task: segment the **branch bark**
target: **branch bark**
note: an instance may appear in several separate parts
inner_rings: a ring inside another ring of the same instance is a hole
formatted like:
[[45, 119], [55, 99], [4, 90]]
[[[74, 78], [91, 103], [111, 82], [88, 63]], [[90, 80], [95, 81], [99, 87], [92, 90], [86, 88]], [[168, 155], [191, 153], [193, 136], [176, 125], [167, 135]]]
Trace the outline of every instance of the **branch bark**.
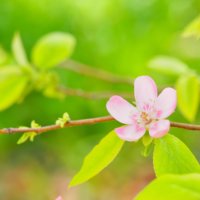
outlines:
[[115, 91], [117, 92], [111, 91], [97, 91], [99, 92], [86, 91], [81, 89], [77, 89], [69, 88], [63, 86], [59, 86], [61, 87], [58, 87], [58, 91], [67, 96], [74, 96], [81, 97], [87, 99], [93, 99], [91, 100], [98, 99], [107, 99], [114, 95], [119, 95], [125, 98], [130, 99], [130, 98], [133, 99], [133, 91], [132, 93], [128, 92], [123, 92]]
[[[18, 133], [31, 132], [35, 132], [39, 134], [45, 132], [60, 129], [62, 128], [58, 125], [52, 124], [54, 125], [50, 125], [37, 128], [8, 128], [0, 129], [0, 134], [11, 134]], [[67, 122], [64, 127], [69, 127], [86, 125], [90, 125], [99, 123], [103, 122], [114, 121], [116, 120], [111, 116], [102, 116], [104, 117], [88, 118], [89, 119], [74, 120]], [[176, 122], [170, 122], [171, 127], [179, 128], [189, 130], [196, 131], [200, 131], [200, 125], [191, 124]]]
[[116, 75], [110, 72], [92, 67], [88, 65], [83, 64], [73, 60], [68, 60], [60, 64], [60, 66], [61, 68], [69, 70], [80, 74], [86, 76], [88, 76], [105, 81], [112, 83], [120, 83], [127, 84], [133, 86], [133, 78], [129, 77], [123, 77], [119, 75]]

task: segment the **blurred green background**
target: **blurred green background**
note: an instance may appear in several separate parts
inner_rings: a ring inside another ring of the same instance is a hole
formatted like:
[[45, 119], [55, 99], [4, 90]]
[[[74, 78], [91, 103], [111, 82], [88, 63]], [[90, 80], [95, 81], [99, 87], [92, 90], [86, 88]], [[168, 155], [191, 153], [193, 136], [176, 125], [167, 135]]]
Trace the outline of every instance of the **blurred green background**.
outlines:
[[[195, 39], [183, 39], [181, 35], [183, 30], [188, 23], [199, 14], [200, 4], [199, 0], [150, 0], [146, 1], [134, 0], [103, 0], [99, 1], [85, 0], [60, 0], [56, 1], [50, 0], [0, 0], [0, 42], [9, 52], [13, 34], [18, 30], [21, 35], [26, 49], [29, 54], [32, 47], [37, 40], [45, 34], [54, 31], [62, 31], [71, 33], [77, 38], [77, 44], [72, 59], [121, 75], [135, 77], [142, 74], [148, 74], [154, 77], [157, 83], [167, 85], [175, 84], [173, 79], [151, 71], [147, 68], [148, 61], [154, 56], [162, 54], [176, 57], [186, 62], [193, 68], [200, 72], [200, 42]], [[75, 200], [123, 200], [130, 199], [154, 177], [151, 158], [142, 157], [141, 152], [143, 148], [140, 142], [136, 143], [127, 143], [117, 159], [99, 175], [87, 183], [71, 189], [67, 189], [67, 184], [80, 167], [84, 157], [101, 138], [119, 124], [112, 122], [89, 126], [68, 128], [43, 134], [37, 137], [33, 143], [27, 142], [21, 145], [16, 144], [19, 135], [0, 135], [0, 199], [13, 200], [48, 200], [53, 199], [60, 194], [66, 199]], [[32, 119], [43, 125], [54, 123], [65, 111], [69, 113], [72, 119], [77, 119], [107, 115], [105, 107], [106, 100], [87, 100], [76, 97], [67, 97], [64, 101], [48, 98], [37, 92], [32, 92], [22, 104], [15, 105], [0, 113], [0, 127], [7, 127], [25, 125], [29, 125]], [[62, 81], [66, 86], [94, 91], [103, 90], [112, 90], [133, 91], [131, 86], [112, 84], [89, 78], [67, 71], [57, 69]], [[188, 134], [188, 131], [172, 129], [171, 133], [175, 134], [182, 138], [193, 151], [199, 159], [200, 153], [198, 152], [200, 136], [194, 133]], [[186, 121], [178, 111], [171, 118], [177, 121]]]

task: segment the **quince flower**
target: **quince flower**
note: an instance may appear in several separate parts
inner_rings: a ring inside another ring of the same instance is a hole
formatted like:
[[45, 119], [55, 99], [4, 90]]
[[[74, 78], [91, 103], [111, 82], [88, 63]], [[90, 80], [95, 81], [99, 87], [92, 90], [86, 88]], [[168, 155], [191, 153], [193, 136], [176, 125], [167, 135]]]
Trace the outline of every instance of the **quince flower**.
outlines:
[[136, 107], [131, 104], [121, 97], [119, 96], [112, 96], [108, 101], [106, 105], [108, 112], [118, 121], [126, 125], [115, 129], [116, 132], [121, 139], [128, 141], [138, 141], [145, 133], [147, 129], [151, 137], [154, 138], [159, 138], [163, 136], [168, 133], [170, 126], [170, 120], [165, 119], [174, 112], [177, 102], [177, 98], [176, 91], [172, 88], [166, 88], [158, 95], [157, 91], [157, 87], [154, 81], [151, 77], [147, 76], [141, 76], [136, 78], [134, 82], [134, 94], [136, 102]]
[[62, 200], [64, 199], [60, 196], [59, 196], [55, 199], [58, 200]]

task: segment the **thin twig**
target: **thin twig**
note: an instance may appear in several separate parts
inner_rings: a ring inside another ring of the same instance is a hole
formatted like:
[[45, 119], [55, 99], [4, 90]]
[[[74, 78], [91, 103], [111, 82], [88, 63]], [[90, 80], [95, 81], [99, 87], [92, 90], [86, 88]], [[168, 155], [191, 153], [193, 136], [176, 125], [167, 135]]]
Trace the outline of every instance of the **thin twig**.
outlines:
[[98, 99], [107, 99], [114, 95], [119, 95], [123, 97], [128, 99], [133, 98], [133, 93], [127, 92], [122, 92], [106, 91], [97, 91], [99, 92], [86, 91], [81, 89], [77, 89], [69, 88], [63, 86], [59, 86], [61, 87], [58, 87], [58, 91], [62, 93], [67, 96], [76, 96], [81, 97], [87, 99], [93, 99], [91, 100]]
[[192, 124], [183, 123], [177, 122], [170, 122], [170, 126], [172, 127], [184, 129], [189, 130], [196, 131], [200, 131], [200, 125]]
[[77, 61], [72, 60], [68, 60], [60, 64], [60, 66], [61, 68], [69, 70], [80, 74], [85, 76], [89, 76], [98, 79], [113, 83], [122, 83], [130, 85], [133, 85], [133, 78], [129, 77], [123, 77], [119, 75], [117, 75], [107, 71], [95, 68], [91, 66], [80, 63]]
[[[41, 133], [53, 130], [59, 129], [62, 128], [58, 125], [55, 124], [51, 125], [35, 128], [8, 128], [0, 129], [0, 134], [10, 134], [15, 133], [32, 132]], [[99, 123], [101, 122], [112, 121], [115, 119], [110, 116], [104, 116], [106, 117], [101, 117], [85, 119], [77, 120], [70, 121], [65, 124], [64, 127], [69, 127], [76, 126], [87, 125]]]
[[[60, 129], [62, 128], [58, 125], [52, 124], [54, 125], [50, 125], [37, 128], [8, 128], [0, 129], [0, 134], [9, 134], [18, 133], [31, 132], [35, 132], [39, 134], [45, 132]], [[114, 121], [115, 119], [111, 116], [103, 116], [105, 117], [87, 118], [89, 119], [73, 120], [68, 122], [63, 126], [65, 127], [69, 127], [86, 125], [90, 125], [99, 123], [103, 122]], [[200, 131], [200, 125], [189, 124], [176, 122], [170, 122], [171, 127], [179, 128], [183, 129], [196, 131]]]

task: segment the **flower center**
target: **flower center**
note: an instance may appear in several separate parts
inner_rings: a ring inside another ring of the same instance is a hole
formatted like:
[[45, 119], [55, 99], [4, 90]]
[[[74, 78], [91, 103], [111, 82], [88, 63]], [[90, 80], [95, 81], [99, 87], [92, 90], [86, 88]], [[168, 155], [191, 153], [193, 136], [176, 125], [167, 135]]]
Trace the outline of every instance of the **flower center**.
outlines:
[[146, 112], [141, 112], [140, 119], [141, 117], [142, 122], [146, 125], [150, 124], [152, 121], [152, 120]]

